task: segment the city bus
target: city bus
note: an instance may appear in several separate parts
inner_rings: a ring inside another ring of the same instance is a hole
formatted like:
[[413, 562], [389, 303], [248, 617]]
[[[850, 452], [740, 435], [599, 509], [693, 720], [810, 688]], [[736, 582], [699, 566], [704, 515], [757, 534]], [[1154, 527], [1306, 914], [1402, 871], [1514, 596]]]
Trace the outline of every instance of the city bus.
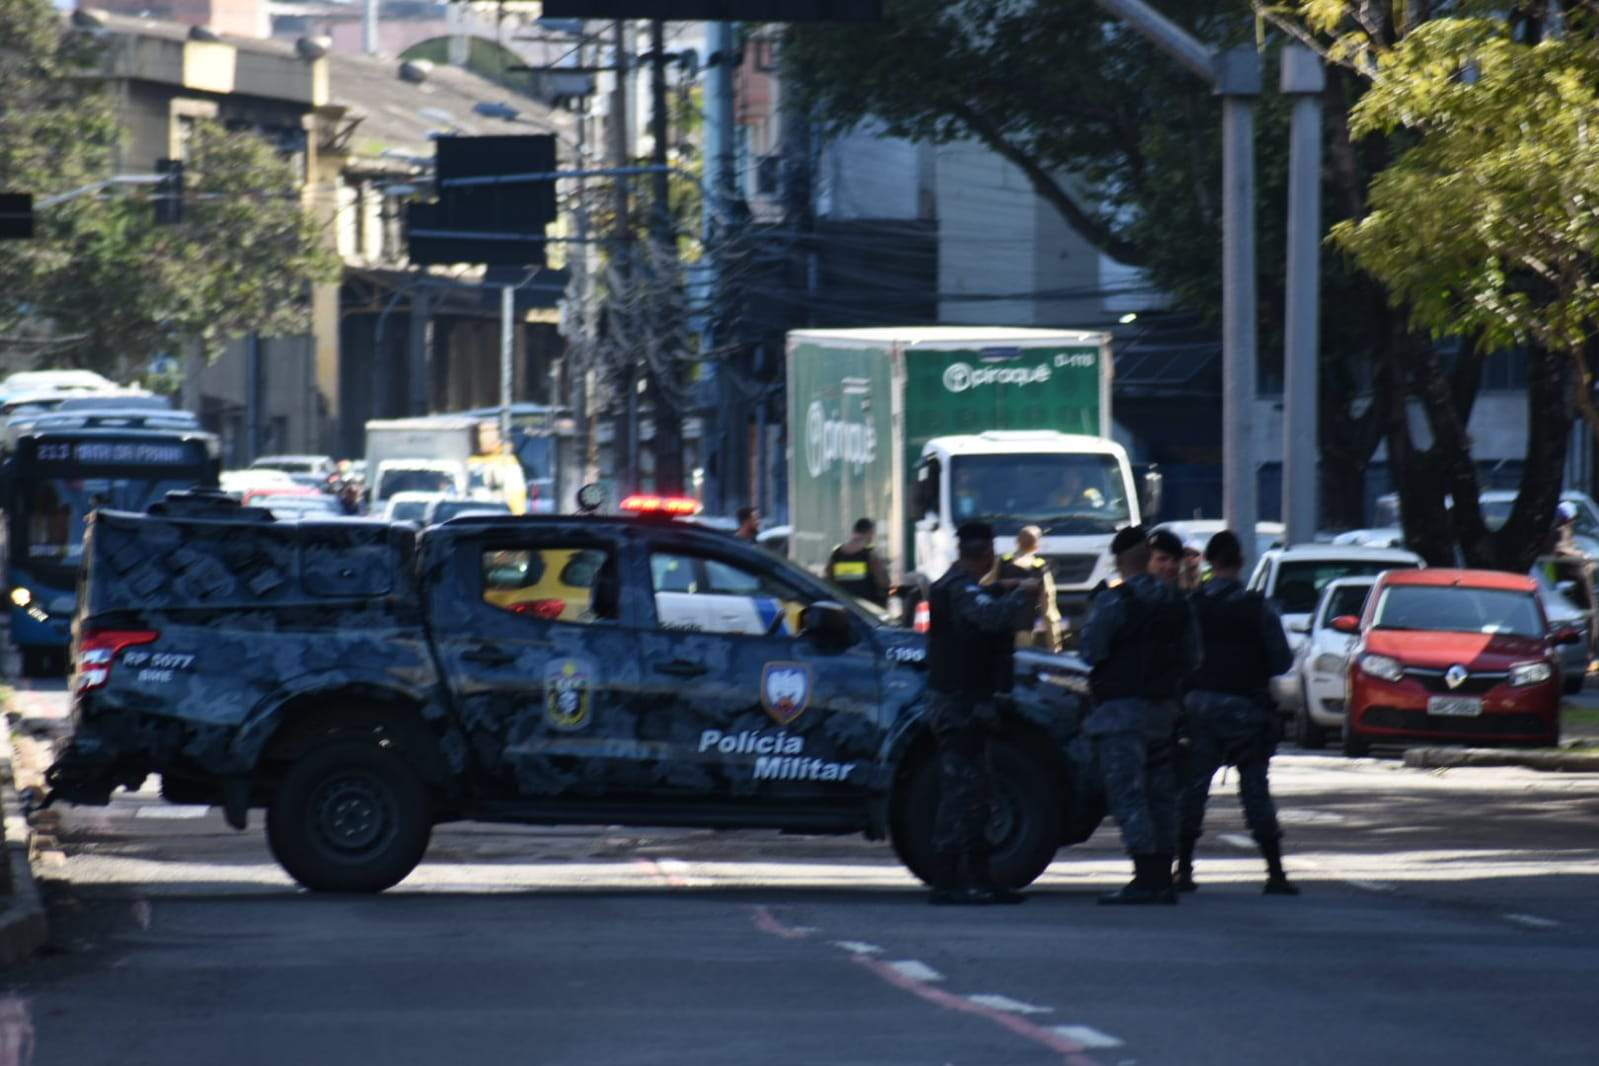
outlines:
[[221, 467], [219, 438], [200, 429], [192, 413], [142, 410], [91, 410], [42, 414], [7, 425], [0, 453], [0, 509], [4, 516], [0, 560], [12, 643], [22, 655], [24, 672], [34, 676], [65, 668], [86, 517], [97, 507], [140, 512], [171, 490], [218, 486]]

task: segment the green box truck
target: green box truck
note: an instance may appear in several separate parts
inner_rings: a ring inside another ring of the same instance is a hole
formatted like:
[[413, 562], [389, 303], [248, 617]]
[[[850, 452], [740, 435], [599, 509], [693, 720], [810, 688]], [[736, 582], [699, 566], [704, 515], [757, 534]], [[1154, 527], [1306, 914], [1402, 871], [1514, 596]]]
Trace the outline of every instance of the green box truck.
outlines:
[[1141, 504], [1126, 451], [1111, 439], [1110, 384], [1113, 370], [1108, 333], [989, 327], [921, 327], [793, 331], [787, 341], [791, 557], [820, 574], [830, 552], [860, 516], [879, 522], [879, 544], [897, 584], [923, 589], [955, 561], [955, 528], [964, 521], [982, 519], [995, 525], [998, 550], [1009, 550], [1023, 525], [1039, 525], [1066, 620], [1080, 620], [1091, 587], [1111, 573], [1108, 545], [1117, 528], [1140, 521]]

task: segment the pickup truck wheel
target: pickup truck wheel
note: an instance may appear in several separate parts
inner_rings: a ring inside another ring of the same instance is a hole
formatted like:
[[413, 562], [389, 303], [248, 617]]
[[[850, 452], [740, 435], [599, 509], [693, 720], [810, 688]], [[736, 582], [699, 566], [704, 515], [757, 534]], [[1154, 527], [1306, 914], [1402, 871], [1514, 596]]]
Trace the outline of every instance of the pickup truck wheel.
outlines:
[[[1056, 781], [1046, 765], [1013, 739], [996, 740], [991, 749], [994, 783], [994, 807], [988, 828], [991, 850], [989, 871], [999, 887], [1018, 889], [1037, 879], [1053, 860], [1061, 842], [1061, 804]], [[945, 887], [954, 881], [954, 860], [934, 848], [934, 825], [941, 787], [937, 754], [930, 752], [910, 768], [901, 782], [901, 794], [895, 799], [891, 838], [897, 855], [911, 872], [930, 887]]]
[[292, 765], [267, 811], [267, 840], [276, 859], [298, 883], [316, 892], [379, 892], [403, 880], [420, 862], [432, 834], [429, 800], [423, 783], [398, 755], [367, 742], [339, 742], [312, 749]]

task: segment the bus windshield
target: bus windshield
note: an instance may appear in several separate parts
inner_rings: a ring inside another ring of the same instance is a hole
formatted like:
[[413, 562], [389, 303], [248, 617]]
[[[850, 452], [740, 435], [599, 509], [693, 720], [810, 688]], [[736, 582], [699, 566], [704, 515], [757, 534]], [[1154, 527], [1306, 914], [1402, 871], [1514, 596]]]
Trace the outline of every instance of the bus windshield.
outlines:
[[25, 518], [26, 555], [29, 560], [76, 567], [81, 558], [85, 519], [92, 510], [99, 508], [133, 511], [142, 511], [169, 491], [188, 488], [196, 483], [197, 477], [173, 478], [171, 472], [163, 472], [163, 476], [139, 478], [45, 478], [34, 481], [26, 497]]

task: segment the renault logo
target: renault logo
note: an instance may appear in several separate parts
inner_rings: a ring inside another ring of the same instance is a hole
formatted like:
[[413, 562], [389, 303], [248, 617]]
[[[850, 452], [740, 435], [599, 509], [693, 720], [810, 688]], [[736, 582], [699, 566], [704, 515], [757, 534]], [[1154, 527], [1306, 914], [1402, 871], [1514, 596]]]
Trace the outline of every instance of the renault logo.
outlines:
[[1444, 676], [1446, 683], [1451, 690], [1459, 688], [1469, 678], [1469, 672], [1462, 666], [1457, 664], [1450, 667]]

